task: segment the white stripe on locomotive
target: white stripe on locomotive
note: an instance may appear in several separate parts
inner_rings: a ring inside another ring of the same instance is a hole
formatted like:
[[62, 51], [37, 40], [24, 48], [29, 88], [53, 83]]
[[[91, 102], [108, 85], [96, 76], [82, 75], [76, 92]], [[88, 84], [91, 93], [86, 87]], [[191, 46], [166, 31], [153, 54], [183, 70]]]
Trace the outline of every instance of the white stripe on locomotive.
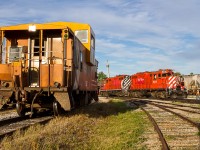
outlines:
[[125, 76], [123, 80], [121, 82], [121, 86], [122, 90], [126, 90], [127, 91], [129, 89], [131, 82], [130, 76]]

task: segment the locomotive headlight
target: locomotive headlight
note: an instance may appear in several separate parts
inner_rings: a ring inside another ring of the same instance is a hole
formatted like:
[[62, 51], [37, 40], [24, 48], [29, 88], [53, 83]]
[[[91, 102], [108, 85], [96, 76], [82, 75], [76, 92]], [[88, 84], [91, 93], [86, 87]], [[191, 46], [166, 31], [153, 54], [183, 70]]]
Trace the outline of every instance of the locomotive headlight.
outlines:
[[36, 31], [36, 27], [33, 23], [33, 25], [29, 25], [28, 31], [31, 32], [35, 32]]

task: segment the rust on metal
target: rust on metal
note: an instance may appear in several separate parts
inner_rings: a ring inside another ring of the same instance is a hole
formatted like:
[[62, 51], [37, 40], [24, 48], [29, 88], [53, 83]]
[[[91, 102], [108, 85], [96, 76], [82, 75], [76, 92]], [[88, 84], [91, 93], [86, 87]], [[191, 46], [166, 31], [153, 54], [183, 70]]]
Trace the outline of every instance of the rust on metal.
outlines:
[[56, 99], [60, 104], [62, 108], [66, 111], [70, 111], [71, 109], [71, 105], [69, 95], [67, 92], [63, 93], [64, 92], [56, 92], [55, 91], [54, 96]]
[[143, 107], [138, 105], [138, 104], [133, 102], [134, 104], [141, 108], [141, 110], [145, 112], [147, 115], [149, 119], [152, 123], [155, 129], [159, 136], [159, 138], [162, 144], [162, 149], [165, 150], [169, 150], [170, 149], [161, 131], [155, 120]]
[[197, 123], [189, 119], [188, 118], [181, 115], [175, 112], [163, 107], [164, 106], [162, 106], [155, 104], [150, 103], [148, 104], [153, 105], [158, 107], [164, 110], [176, 115], [182, 119], [188, 122], [193, 125], [193, 126], [198, 128], [200, 131], [200, 127], [199, 123]]
[[13, 93], [12, 91], [2, 91], [0, 94], [0, 109], [6, 104], [7, 104], [8, 101], [10, 101], [10, 99]]

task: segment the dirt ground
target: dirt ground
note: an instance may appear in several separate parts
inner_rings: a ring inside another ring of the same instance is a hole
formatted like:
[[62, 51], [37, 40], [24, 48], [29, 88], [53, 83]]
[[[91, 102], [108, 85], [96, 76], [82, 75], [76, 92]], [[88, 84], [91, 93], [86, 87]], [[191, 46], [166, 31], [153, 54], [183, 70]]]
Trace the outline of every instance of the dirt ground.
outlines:
[[99, 97], [99, 102], [102, 103], [107, 103], [111, 101], [111, 98], [107, 97]]

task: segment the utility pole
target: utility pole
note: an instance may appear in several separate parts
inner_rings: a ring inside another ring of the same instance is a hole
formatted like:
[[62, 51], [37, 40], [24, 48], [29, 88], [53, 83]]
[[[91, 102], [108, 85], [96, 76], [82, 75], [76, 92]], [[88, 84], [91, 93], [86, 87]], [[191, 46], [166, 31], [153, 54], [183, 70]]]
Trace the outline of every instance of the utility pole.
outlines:
[[107, 61], [107, 65], [106, 65], [108, 73], [108, 79], [110, 77], [110, 73], [108, 59]]

